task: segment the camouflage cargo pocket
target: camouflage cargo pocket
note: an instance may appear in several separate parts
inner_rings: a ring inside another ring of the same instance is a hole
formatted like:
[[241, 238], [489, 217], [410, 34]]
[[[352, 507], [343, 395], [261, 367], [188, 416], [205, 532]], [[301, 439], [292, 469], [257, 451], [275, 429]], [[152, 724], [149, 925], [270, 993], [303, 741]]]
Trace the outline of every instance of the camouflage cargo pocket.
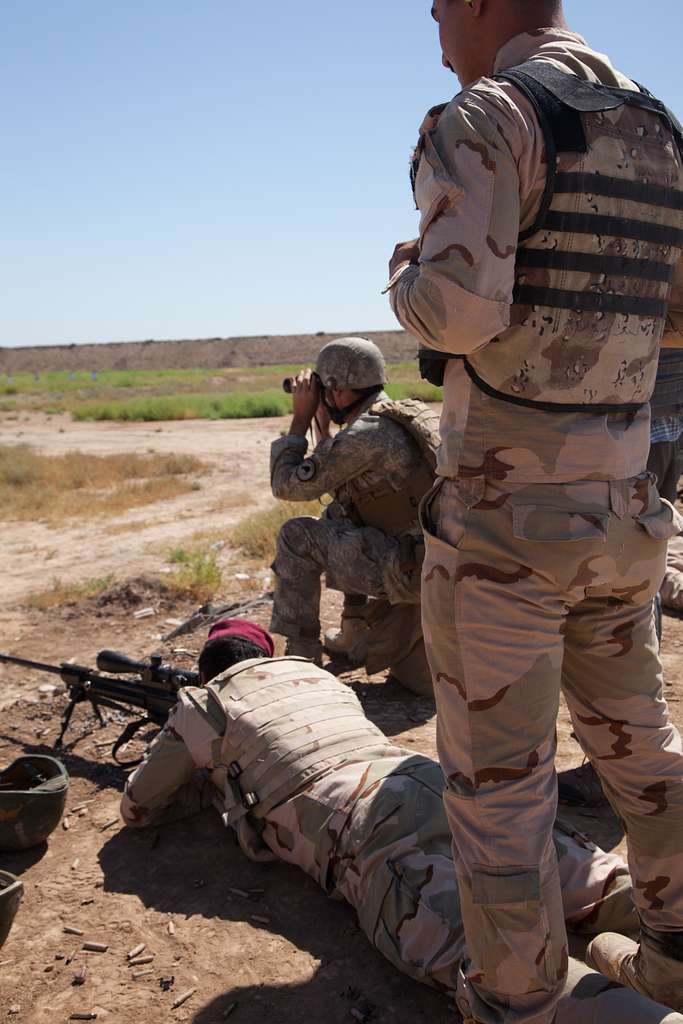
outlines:
[[563, 959], [566, 955], [566, 936], [559, 890], [556, 877], [551, 876], [544, 887], [538, 870], [519, 867], [475, 867], [472, 872], [470, 897], [461, 889], [462, 907], [470, 961], [467, 974], [471, 977], [483, 970], [486, 978], [485, 987], [520, 996], [532, 991], [552, 990], [561, 976]]
[[526, 505], [520, 504], [513, 507], [513, 534], [516, 539], [538, 542], [561, 542], [586, 541], [605, 542], [609, 525], [610, 515], [605, 512], [578, 512], [531, 504]]

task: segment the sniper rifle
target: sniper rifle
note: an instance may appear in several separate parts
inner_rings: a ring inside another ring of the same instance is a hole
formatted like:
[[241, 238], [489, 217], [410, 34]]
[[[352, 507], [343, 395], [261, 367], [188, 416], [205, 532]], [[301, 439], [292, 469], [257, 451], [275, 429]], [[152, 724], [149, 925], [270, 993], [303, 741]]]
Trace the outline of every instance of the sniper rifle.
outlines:
[[77, 704], [88, 701], [101, 725], [106, 725], [101, 712], [101, 706], [124, 711], [132, 707], [146, 712], [146, 717], [141, 716], [128, 724], [113, 745], [112, 756], [121, 766], [130, 766], [133, 762], [118, 762], [117, 753], [145, 724], [163, 725], [176, 702], [179, 688], [201, 684], [198, 673], [177, 669], [163, 663], [162, 655], [152, 655], [149, 661], [136, 661], [121, 653], [104, 649], [96, 657], [98, 672], [85, 667], [65, 662], [58, 666], [29, 660], [0, 653], [0, 663], [13, 664], [28, 669], [60, 676], [66, 686], [70, 699], [62, 717], [61, 729], [54, 748], [59, 750]]

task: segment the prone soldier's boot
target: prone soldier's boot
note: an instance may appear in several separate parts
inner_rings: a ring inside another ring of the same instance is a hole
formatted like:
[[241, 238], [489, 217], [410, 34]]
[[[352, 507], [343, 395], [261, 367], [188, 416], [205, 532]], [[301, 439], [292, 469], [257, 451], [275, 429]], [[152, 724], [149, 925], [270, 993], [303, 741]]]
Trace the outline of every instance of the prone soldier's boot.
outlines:
[[560, 803], [589, 807], [602, 807], [608, 804], [600, 779], [590, 761], [578, 767], [558, 773], [558, 794]]
[[323, 649], [319, 638], [307, 638], [288, 638], [286, 643], [285, 652], [285, 656], [298, 657], [302, 657], [313, 661], [318, 667], [322, 667], [322, 657]]
[[586, 963], [613, 981], [630, 988], [683, 1014], [683, 932], [656, 932], [641, 924], [640, 944], [622, 935], [614, 933], [604, 933], [596, 937], [589, 945], [586, 952]]

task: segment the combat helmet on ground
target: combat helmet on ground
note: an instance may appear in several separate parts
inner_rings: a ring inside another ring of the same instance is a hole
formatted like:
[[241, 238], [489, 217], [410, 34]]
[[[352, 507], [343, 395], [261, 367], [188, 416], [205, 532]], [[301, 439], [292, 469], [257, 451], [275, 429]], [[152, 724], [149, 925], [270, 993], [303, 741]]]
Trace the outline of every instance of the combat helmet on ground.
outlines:
[[370, 340], [358, 337], [342, 337], [326, 344], [319, 352], [316, 367], [316, 371], [325, 388], [363, 390], [382, 386], [387, 382], [385, 360], [380, 349]]
[[69, 777], [63, 764], [55, 758], [38, 755], [27, 755], [18, 759], [4, 771], [0, 773], [0, 851], [21, 850], [38, 845], [47, 839], [62, 818], [69, 787]]
[[4, 871], [0, 871], [0, 947], [2, 947], [8, 936], [21, 901], [23, 894], [23, 883], [13, 875]]

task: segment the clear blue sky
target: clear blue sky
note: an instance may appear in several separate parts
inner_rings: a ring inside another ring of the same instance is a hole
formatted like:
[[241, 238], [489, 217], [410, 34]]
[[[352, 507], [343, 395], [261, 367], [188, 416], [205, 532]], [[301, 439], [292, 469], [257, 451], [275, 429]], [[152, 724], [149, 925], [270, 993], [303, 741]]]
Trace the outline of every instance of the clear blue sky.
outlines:
[[[0, 12], [2, 158], [0, 162], [0, 345], [382, 329], [396, 326], [381, 291], [393, 243], [416, 233], [407, 175], [409, 154], [425, 109], [457, 92], [457, 80], [443, 69], [428, 0], [344, 0], [338, 2], [263, 0], [3, 0]], [[683, 116], [682, 56], [683, 6], [680, 0], [567, 0], [571, 25]]]

